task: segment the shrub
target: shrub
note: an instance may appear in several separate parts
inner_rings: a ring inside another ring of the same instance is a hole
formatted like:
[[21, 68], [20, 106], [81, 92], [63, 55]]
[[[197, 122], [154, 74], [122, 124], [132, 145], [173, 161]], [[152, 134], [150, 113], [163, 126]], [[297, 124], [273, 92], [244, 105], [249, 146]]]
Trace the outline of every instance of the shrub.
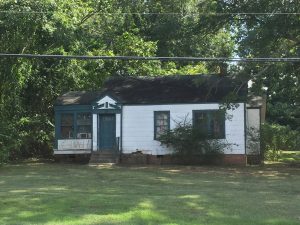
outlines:
[[265, 152], [265, 155], [264, 156], [266, 160], [273, 161], [279, 161], [280, 157], [281, 157], [282, 151], [277, 149], [268, 148]]
[[293, 130], [289, 127], [287, 126], [283, 126], [276, 124], [270, 124], [266, 123], [262, 125], [261, 130], [261, 145], [262, 149], [264, 152], [265, 159], [274, 161], [278, 161], [280, 157], [282, 151], [286, 150], [295, 151], [299, 151], [300, 149], [300, 133], [297, 131]]
[[12, 161], [30, 157], [40, 157], [47, 158], [51, 156], [52, 154], [53, 131], [53, 127], [48, 124], [46, 119], [42, 118], [22, 118], [18, 121], [0, 120], [0, 164], [8, 161]]
[[52, 126], [50, 126], [48, 121], [46, 117], [36, 115], [35, 117], [24, 117], [19, 120], [17, 124], [19, 130], [19, 134], [21, 143], [20, 148], [20, 153], [17, 157], [25, 158], [32, 157], [47, 158], [52, 155], [52, 149], [53, 137], [54, 135], [52, 130], [54, 130]]
[[0, 123], [1, 130], [0, 131], [0, 164], [4, 163], [8, 161], [11, 155], [12, 151], [14, 151], [19, 148], [20, 144], [20, 142], [18, 139], [18, 134], [16, 128], [10, 123], [6, 121], [2, 120]]
[[182, 157], [187, 156], [187, 157], [196, 156], [201, 156], [206, 163], [210, 163], [215, 161], [221, 158], [224, 152], [224, 149], [229, 147], [229, 144], [224, 142], [217, 139], [210, 139], [207, 134], [203, 131], [193, 126], [190, 123], [182, 122], [178, 123], [175, 129], [167, 131], [161, 135], [160, 134], [159, 140], [161, 144], [172, 148], [174, 154]]

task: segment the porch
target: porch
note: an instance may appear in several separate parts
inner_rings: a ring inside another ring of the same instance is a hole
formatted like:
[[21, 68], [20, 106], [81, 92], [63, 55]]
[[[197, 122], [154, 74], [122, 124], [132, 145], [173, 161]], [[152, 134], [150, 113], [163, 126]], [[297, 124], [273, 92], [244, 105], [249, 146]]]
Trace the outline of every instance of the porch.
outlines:
[[105, 96], [90, 105], [63, 105], [55, 106], [55, 142], [54, 153], [55, 155], [74, 154], [91, 154], [94, 152], [110, 151], [113, 155], [120, 150], [121, 110], [116, 101], [108, 96]]

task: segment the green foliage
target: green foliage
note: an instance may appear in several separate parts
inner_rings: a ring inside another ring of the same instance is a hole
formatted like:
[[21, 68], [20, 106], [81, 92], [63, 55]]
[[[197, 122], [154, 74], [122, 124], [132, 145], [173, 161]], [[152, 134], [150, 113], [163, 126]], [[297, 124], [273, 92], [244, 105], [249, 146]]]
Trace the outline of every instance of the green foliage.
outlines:
[[20, 149], [21, 153], [16, 156], [31, 157], [50, 157], [52, 154], [52, 143], [54, 142], [53, 135], [54, 126], [48, 120], [44, 117], [38, 116], [31, 118], [26, 117], [21, 119], [18, 124], [20, 135], [21, 144]]
[[220, 140], [216, 139], [210, 139], [205, 131], [195, 127], [189, 123], [185, 121], [182, 122], [178, 122], [175, 128], [164, 133], [160, 135], [158, 139], [162, 144], [172, 148], [175, 155], [183, 156], [203, 156], [204, 162], [211, 163], [220, 158], [224, 152], [224, 150], [230, 146], [230, 145]]
[[288, 164], [296, 166], [296, 165], [300, 165], [300, 151], [282, 151], [281, 154], [279, 161], [284, 163], [288, 163]]
[[284, 151], [300, 151], [300, 133], [297, 131], [291, 130], [291, 128], [284, 126], [283, 126], [276, 124], [270, 124], [266, 123], [262, 125], [261, 130], [261, 142], [262, 146], [261, 147], [265, 154], [265, 159], [274, 161], [278, 161], [283, 150]]
[[[261, 0], [259, 1], [242, 1], [237, 4], [233, 1], [220, 1], [221, 8], [228, 12], [284, 12], [292, 14], [281, 15], [277, 14], [269, 15], [246, 15], [228, 16], [227, 20], [235, 27], [236, 44], [238, 45], [237, 54], [242, 57], [300, 57], [299, 45], [300, 41], [300, 23], [299, 16], [292, 13], [299, 12], [300, 6], [300, 1]], [[239, 65], [242, 70], [253, 82], [252, 91], [257, 95], [262, 94], [266, 94], [268, 103], [267, 120], [271, 123], [276, 123], [284, 126], [288, 126], [295, 130], [300, 130], [300, 123], [299, 113], [300, 106], [299, 63], [286, 63], [270, 63], [266, 64], [258, 63], [243, 63]]]
[[272, 148], [268, 148], [265, 152], [264, 159], [265, 157], [265, 160], [274, 161], [276, 162], [280, 160], [278, 159], [280, 159], [282, 155], [282, 151], [277, 149]]
[[[115, 55], [141, 56], [155, 56], [157, 49], [157, 43], [150, 41], [146, 41], [138, 35], [132, 33], [126, 32], [116, 38], [115, 40], [114, 51]], [[115, 68], [117, 71], [115, 75], [128, 76], [140, 76], [155, 75], [159, 73], [160, 67], [160, 62], [156, 61], [142, 61], [132, 60], [129, 62], [115, 62]]]
[[0, 164], [1, 164], [8, 161], [11, 154], [14, 150], [19, 148], [20, 146], [20, 142], [18, 139], [18, 135], [16, 131], [17, 131], [8, 121], [2, 120], [0, 118], [0, 128], [1, 126], [0, 135]]

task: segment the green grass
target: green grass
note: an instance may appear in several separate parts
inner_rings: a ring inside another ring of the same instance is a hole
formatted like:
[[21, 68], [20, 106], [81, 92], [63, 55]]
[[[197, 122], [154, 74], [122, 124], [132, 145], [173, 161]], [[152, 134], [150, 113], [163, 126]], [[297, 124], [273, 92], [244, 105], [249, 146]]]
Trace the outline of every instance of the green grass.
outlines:
[[15, 165], [7, 165], [0, 168], [0, 224], [53, 224], [57, 225], [64, 224], [74, 225], [79, 224], [154, 224], [187, 224], [205, 224], [218, 225], [229, 224], [233, 225], [286, 224], [300, 224], [300, 169], [281, 166], [275, 167], [248, 167], [244, 168], [196, 167], [122, 167], [115, 166], [91, 167], [85, 165], [34, 163], [23, 163]]
[[300, 165], [300, 151], [282, 151], [279, 161], [289, 163], [299, 163]]

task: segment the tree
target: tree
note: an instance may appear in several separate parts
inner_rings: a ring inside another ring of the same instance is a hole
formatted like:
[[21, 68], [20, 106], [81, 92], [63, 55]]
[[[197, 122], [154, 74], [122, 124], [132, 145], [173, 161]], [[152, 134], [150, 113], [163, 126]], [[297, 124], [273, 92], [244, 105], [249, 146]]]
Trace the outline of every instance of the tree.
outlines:
[[[242, 57], [300, 57], [300, 24], [299, 15], [293, 14], [300, 11], [300, 2], [295, 0], [287, 1], [282, 1], [278, 0], [272, 1], [265, 0], [259, 1], [244, 1], [240, 2], [234, 1], [222, 1], [223, 12], [242, 12], [275, 13], [282, 12], [291, 14], [244, 15], [231, 16], [231, 18], [227, 18], [235, 28], [236, 36], [237, 54]], [[299, 81], [300, 63], [284, 63], [252, 63], [240, 64], [244, 74], [249, 74], [249, 79], [252, 79], [253, 83], [252, 91], [257, 94], [266, 94], [268, 99], [267, 120], [287, 126], [300, 131], [300, 89]]]

